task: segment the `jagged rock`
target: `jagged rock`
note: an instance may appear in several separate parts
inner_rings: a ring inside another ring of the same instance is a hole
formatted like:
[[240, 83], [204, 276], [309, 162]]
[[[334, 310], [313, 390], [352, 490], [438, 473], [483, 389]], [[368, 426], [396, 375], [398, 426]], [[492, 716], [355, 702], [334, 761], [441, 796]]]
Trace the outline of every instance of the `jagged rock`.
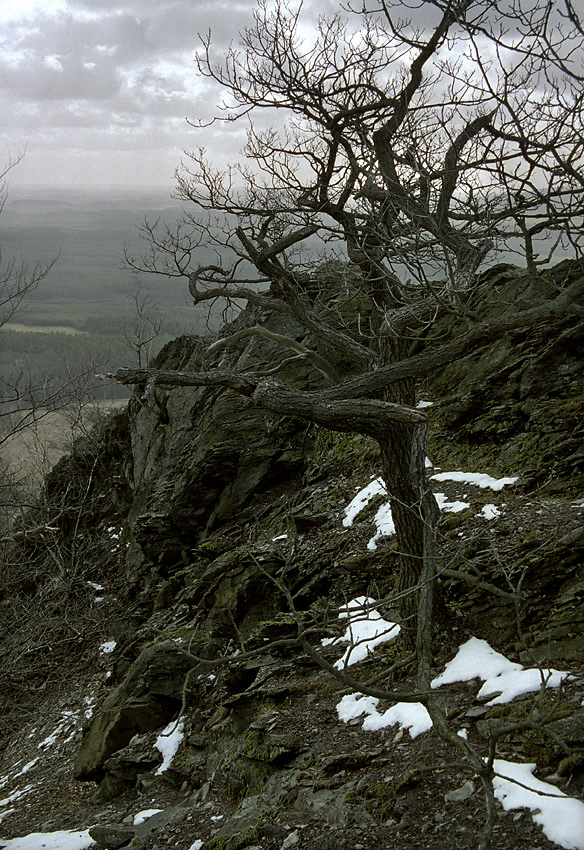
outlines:
[[110, 850], [127, 846], [133, 840], [135, 833], [135, 828], [128, 825], [114, 824], [110, 825], [105, 824], [101, 825], [97, 825], [89, 829], [90, 837], [96, 842], [98, 847]]
[[149, 772], [161, 762], [162, 758], [160, 752], [153, 747], [153, 736], [147, 735], [135, 735], [129, 745], [118, 750], [103, 763], [103, 770], [105, 775], [100, 783], [97, 794], [98, 799], [105, 801], [112, 799], [122, 793], [130, 787], [134, 786], [139, 774]]
[[181, 705], [183, 687], [187, 674], [196, 662], [171, 641], [145, 648], [130, 668], [123, 682], [110, 694], [95, 717], [82, 743], [74, 765], [74, 776], [79, 779], [103, 779], [105, 761], [114, 753], [126, 746], [135, 734], [158, 728], [175, 716]]
[[[156, 391], [154, 404], [144, 405], [133, 400], [130, 407], [133, 465], [134, 504], [130, 518], [132, 536], [153, 563], [170, 564], [181, 559], [181, 553], [204, 539], [213, 528], [227, 520], [244, 516], [256, 495], [300, 474], [305, 466], [305, 423], [285, 418], [275, 419], [241, 396], [211, 389], [177, 388]], [[216, 366], [241, 370], [273, 365], [274, 358], [284, 357], [270, 344], [255, 337], [229, 348], [216, 361], [206, 356], [207, 341], [185, 336], [170, 343], [161, 352], [153, 365], [158, 368], [194, 371]], [[271, 330], [296, 336], [303, 331], [284, 316], [272, 315], [261, 322]], [[296, 386], [311, 386], [312, 377], [306, 365], [297, 362], [287, 366], [287, 376]], [[246, 314], [237, 326], [252, 317]]]
[[584, 743], [584, 711], [579, 711], [568, 717], [557, 720], [550, 723], [548, 728], [554, 733], [558, 735], [565, 743], [572, 747], [577, 747], [581, 748]]

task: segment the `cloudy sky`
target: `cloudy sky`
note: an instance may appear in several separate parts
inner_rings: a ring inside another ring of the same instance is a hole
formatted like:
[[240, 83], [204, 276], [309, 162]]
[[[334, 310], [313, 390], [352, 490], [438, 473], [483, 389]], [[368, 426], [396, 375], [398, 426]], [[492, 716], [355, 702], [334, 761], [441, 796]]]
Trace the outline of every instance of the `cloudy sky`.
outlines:
[[[195, 131], [185, 120], [210, 117], [218, 96], [206, 80], [197, 78], [194, 57], [199, 46], [198, 34], [211, 30], [216, 51], [225, 50], [251, 18], [254, 0], [67, 0], [0, 0], [0, 165], [26, 147], [25, 160], [10, 174], [10, 192], [19, 187], [98, 186], [174, 188], [173, 175], [183, 151], [202, 144], [218, 157], [241, 146], [242, 137], [234, 127]], [[312, 9], [336, 8], [336, 0], [310, 0], [305, 5], [309, 17]]]

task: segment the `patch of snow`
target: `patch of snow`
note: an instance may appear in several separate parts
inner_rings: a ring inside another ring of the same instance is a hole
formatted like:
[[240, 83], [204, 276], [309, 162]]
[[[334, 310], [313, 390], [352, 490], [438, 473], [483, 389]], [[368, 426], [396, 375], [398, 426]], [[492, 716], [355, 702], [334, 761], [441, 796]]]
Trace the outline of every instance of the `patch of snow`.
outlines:
[[272, 538], [272, 542], [274, 542], [286, 539], [288, 538], [288, 534], [286, 533], [285, 533]]
[[224, 815], [214, 815], [216, 816], [211, 816], [211, 821], [216, 822], [222, 820], [224, 817]]
[[115, 640], [113, 640], [102, 643], [99, 648], [99, 655], [105, 655], [109, 654], [113, 652], [117, 644]]
[[346, 723], [364, 714], [369, 715], [373, 713], [376, 709], [379, 699], [374, 697], [364, 695], [360, 693], [354, 693], [343, 696], [336, 707], [339, 720]]
[[364, 488], [358, 492], [345, 509], [345, 516], [343, 520], [343, 526], [350, 527], [356, 517], [376, 495], [387, 495], [386, 487], [381, 477], [377, 477]]
[[432, 681], [431, 687], [436, 688], [449, 683], [465, 681], [475, 678], [483, 679], [483, 684], [477, 696], [479, 699], [494, 695], [486, 704], [490, 706], [507, 703], [524, 694], [539, 690], [544, 683], [546, 687], [558, 687], [563, 680], [569, 677], [569, 673], [548, 669], [540, 670], [536, 668], [526, 669], [519, 663], [513, 662], [491, 648], [487, 642], [473, 637], [460, 647], [455, 657], [446, 666], [444, 671]]
[[382, 713], [377, 710], [379, 699], [358, 693], [345, 695], [337, 705], [337, 713], [340, 720], [346, 723], [365, 714], [362, 729], [370, 731], [376, 731], [398, 723], [400, 728], [409, 730], [410, 737], [414, 738], [430, 729], [432, 725], [429, 715], [424, 706], [419, 703], [398, 703]]
[[416, 407], [418, 409], [423, 409], [434, 405], [434, 402], [422, 400], [421, 400], [417, 402]]
[[375, 600], [368, 597], [361, 596], [350, 601], [339, 613], [339, 619], [349, 619], [348, 626], [343, 636], [335, 639], [325, 639], [324, 644], [332, 644], [349, 643], [348, 647], [342, 658], [337, 661], [334, 666], [338, 669], [357, 663], [367, 657], [379, 644], [394, 639], [399, 634], [400, 626], [384, 619], [375, 607]]
[[495, 776], [493, 780], [495, 795], [506, 811], [515, 809], [528, 808], [535, 823], [541, 826], [547, 838], [567, 850], [584, 850], [584, 803], [568, 796], [551, 784], [541, 781], [532, 775], [536, 764], [519, 764], [501, 760], [494, 760]]
[[202, 847], [204, 842], [200, 839], [197, 839], [191, 846], [188, 850], [201, 850]]
[[412, 739], [432, 729], [432, 721], [425, 707], [419, 703], [405, 703], [401, 702], [392, 706], [383, 713], [379, 713], [376, 708], [365, 718], [362, 729], [370, 731], [376, 731], [397, 724], [403, 729], [408, 730]]
[[12, 777], [14, 779], [25, 774], [32, 769], [39, 760], [39, 757], [37, 757], [27, 763], [19, 772]]
[[135, 815], [133, 821], [133, 825], [137, 826], [143, 823], [151, 817], [156, 814], [162, 811], [162, 809], [148, 809], [140, 812]]
[[97, 591], [101, 591], [104, 590], [103, 586], [97, 583], [91, 581], [87, 581], [87, 585], [93, 589]]
[[160, 775], [168, 769], [174, 758], [184, 737], [184, 720], [180, 718], [177, 720], [173, 721], [166, 726], [162, 733], [158, 736], [154, 745], [161, 753], [163, 757], [163, 761], [156, 771], [156, 775]]
[[34, 785], [28, 785], [23, 789], [12, 792], [7, 798], [0, 800], [0, 807], [4, 807], [14, 802], [29, 793], [33, 789]]
[[487, 474], [479, 473], [468, 473], [457, 471], [452, 472], [442, 472], [431, 476], [432, 480], [441, 481], [447, 481], [447, 480], [472, 484], [481, 488], [489, 488], [496, 491], [500, 490], [505, 486], [519, 481], [518, 477], [507, 477], [496, 479]]
[[435, 493], [434, 495], [440, 509], [446, 513], [451, 512], [453, 513], [460, 512], [470, 507], [470, 503], [462, 501], [449, 501], [445, 493]]
[[497, 506], [493, 504], [485, 504], [481, 511], [481, 515], [484, 519], [489, 520], [495, 519], [496, 517], [500, 516], [501, 512]]
[[[388, 495], [382, 478], [376, 478], [371, 482], [356, 495], [345, 509], [345, 516], [342, 523], [346, 527], [350, 527], [356, 517], [376, 495]], [[378, 510], [373, 520], [376, 530], [374, 536], [368, 541], [367, 548], [371, 550], [377, 549], [377, 541], [382, 537], [395, 535], [395, 526], [392, 515], [390, 503], [384, 503]], [[444, 493], [436, 493], [435, 497], [441, 510], [448, 512], [459, 512], [469, 507], [469, 503], [461, 501], [449, 501]]]
[[434, 468], [434, 465], [430, 458], [426, 456], [425, 461], [425, 467], [426, 469], [430, 468]]
[[[11, 808], [4, 811], [5, 812], [0, 812], [0, 823], [1, 823], [3, 819], [14, 813], [17, 809]], [[0, 847], [4, 847], [3, 843]], [[1, 838], [0, 841], [2, 840]]]
[[33, 833], [26, 836], [8, 840], [2, 840], [2, 847], [6, 850], [42, 850], [77, 850], [86, 850], [96, 846], [96, 842], [89, 836], [89, 830], [84, 831], [62, 831], [50, 833]]
[[376, 529], [375, 535], [368, 541], [367, 548], [371, 550], [377, 549], [377, 540], [381, 537], [395, 535], [395, 526], [392, 515], [390, 503], [381, 506], [378, 510], [374, 518]]
[[468, 740], [468, 730], [465, 728], [461, 728], [457, 733], [458, 736], [464, 740]]

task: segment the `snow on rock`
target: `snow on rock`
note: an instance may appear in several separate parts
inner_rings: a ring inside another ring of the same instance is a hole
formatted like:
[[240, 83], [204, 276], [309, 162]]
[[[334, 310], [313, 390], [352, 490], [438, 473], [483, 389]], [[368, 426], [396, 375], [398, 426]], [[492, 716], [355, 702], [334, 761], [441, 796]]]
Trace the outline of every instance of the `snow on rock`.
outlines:
[[115, 640], [111, 640], [103, 643], [100, 645], [99, 650], [100, 655], [107, 655], [113, 652], [117, 645]]
[[188, 850], [201, 850], [202, 847], [204, 842], [200, 839], [197, 839], [191, 846]]
[[442, 481], [452, 481], [465, 483], [474, 485], [484, 489], [489, 488], [495, 491], [501, 490], [504, 486], [512, 484], [518, 481], [518, 477], [505, 477], [496, 479], [487, 474], [479, 473], [468, 473], [457, 471], [445, 472], [437, 473], [431, 476], [431, 480]]
[[483, 684], [476, 698], [483, 699], [494, 695], [486, 704], [490, 706], [507, 703], [524, 694], [539, 690], [544, 683], [546, 687], [558, 687], [562, 681], [568, 677], [570, 673], [547, 669], [526, 669], [521, 664], [511, 661], [491, 648], [487, 642], [473, 637], [460, 647], [455, 657], [446, 666], [444, 671], [431, 682], [432, 689], [443, 685], [478, 678], [483, 680]]
[[536, 764], [521, 764], [495, 759], [494, 764], [495, 776], [493, 780], [495, 795], [506, 811], [517, 809], [528, 808], [535, 823], [540, 825], [549, 840], [568, 850], [584, 850], [584, 803], [568, 796], [551, 784], [542, 781], [533, 776]]
[[400, 626], [384, 619], [375, 607], [375, 600], [368, 597], [360, 596], [350, 601], [339, 613], [339, 619], [348, 619], [347, 628], [343, 636], [333, 639], [326, 639], [322, 641], [323, 645], [349, 643], [348, 647], [342, 658], [335, 662], [335, 666], [338, 670], [356, 663], [367, 657], [379, 644], [394, 639], [399, 634]]
[[160, 813], [163, 809], [148, 809], [140, 812], [135, 815], [133, 821], [133, 825], [137, 826], [143, 823], [151, 817], [156, 814]]
[[61, 831], [50, 833], [33, 833], [26, 836], [8, 840], [3, 840], [1, 845], [4, 850], [86, 850], [96, 846], [96, 842], [89, 836], [89, 830], [85, 831]]
[[184, 737], [184, 720], [180, 718], [177, 720], [173, 721], [166, 726], [162, 733], [158, 736], [154, 745], [161, 753], [163, 757], [163, 761], [156, 771], [156, 776], [164, 773], [170, 766], [174, 757], [175, 756]]

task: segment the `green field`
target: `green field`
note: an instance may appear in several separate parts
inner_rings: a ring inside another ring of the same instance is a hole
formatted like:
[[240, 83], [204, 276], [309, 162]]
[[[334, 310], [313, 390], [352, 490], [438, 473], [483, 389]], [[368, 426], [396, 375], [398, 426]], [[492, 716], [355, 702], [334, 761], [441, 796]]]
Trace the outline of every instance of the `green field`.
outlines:
[[[0, 379], [4, 384], [3, 397], [10, 398], [9, 385], [22, 375], [30, 373], [58, 383], [79, 369], [103, 373], [123, 365], [136, 365], [136, 356], [125, 339], [132, 338], [137, 314], [132, 292], [135, 288], [135, 275], [124, 267], [125, 247], [135, 256], [145, 253], [147, 246], [140, 239], [138, 229], [145, 218], [152, 222], [159, 218], [171, 223], [181, 214], [181, 206], [167, 197], [145, 192], [111, 194], [56, 190], [52, 193], [31, 191], [17, 196], [10, 194], [0, 219], [0, 244], [4, 266], [13, 259], [31, 267], [57, 259], [49, 274], [9, 323], [0, 329]], [[193, 307], [184, 281], [148, 275], [142, 279], [151, 302], [149, 313], [160, 322], [160, 330], [149, 351], [152, 355], [166, 342], [180, 334], [205, 333], [207, 312]], [[126, 390], [101, 383], [93, 390], [96, 397], [117, 396]]]
[[[125, 245], [136, 256], [146, 251], [137, 229], [145, 217], [152, 221], [160, 217], [172, 223], [180, 213], [180, 206], [170, 199], [140, 192], [117, 196], [60, 190], [51, 196], [41, 193], [9, 198], [0, 220], [0, 244], [4, 260], [14, 257], [31, 265], [57, 259], [54, 268], [27, 305], [23, 320], [32, 325], [67, 325], [87, 332], [119, 337], [133, 319], [133, 302], [127, 291], [133, 287], [133, 275], [123, 268]], [[146, 281], [157, 310], [163, 320], [163, 332], [167, 335], [196, 331], [202, 319], [189, 303], [185, 285], [179, 281], [148, 276]]]

